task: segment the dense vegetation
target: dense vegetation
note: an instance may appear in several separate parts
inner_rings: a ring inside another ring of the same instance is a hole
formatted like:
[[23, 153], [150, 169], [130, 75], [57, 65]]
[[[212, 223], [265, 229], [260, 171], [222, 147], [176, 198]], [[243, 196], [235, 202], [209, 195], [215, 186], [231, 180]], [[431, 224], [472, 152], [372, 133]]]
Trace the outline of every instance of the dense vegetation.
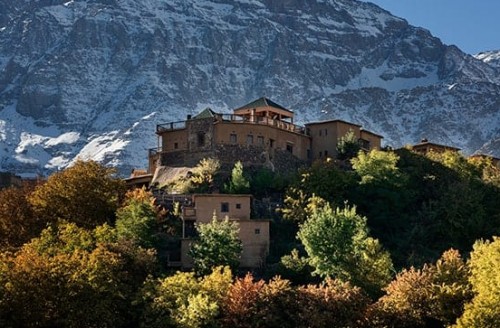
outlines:
[[500, 170], [484, 159], [468, 160], [456, 153], [418, 155], [406, 149], [354, 154], [346, 137], [341, 149], [342, 159], [317, 162], [292, 177], [285, 177], [263, 169], [249, 175], [239, 162], [228, 179], [216, 187], [219, 164], [212, 160], [203, 161], [193, 175], [166, 187], [198, 192], [216, 189], [231, 192], [251, 192], [259, 198], [282, 203], [272, 223], [272, 246], [266, 267], [252, 273], [240, 272], [234, 268], [240, 248], [235, 225], [215, 217], [211, 224], [198, 227], [199, 237], [191, 254], [196, 264], [196, 272], [169, 272], [162, 256], [170, 238], [178, 233], [175, 209], [168, 212], [157, 207], [151, 193], [143, 189], [126, 192], [122, 181], [114, 176], [112, 171], [93, 162], [77, 162], [74, 166], [56, 174], [40, 185], [0, 190], [0, 326], [5, 327], [458, 327], [500, 327], [500, 238], [500, 194]]

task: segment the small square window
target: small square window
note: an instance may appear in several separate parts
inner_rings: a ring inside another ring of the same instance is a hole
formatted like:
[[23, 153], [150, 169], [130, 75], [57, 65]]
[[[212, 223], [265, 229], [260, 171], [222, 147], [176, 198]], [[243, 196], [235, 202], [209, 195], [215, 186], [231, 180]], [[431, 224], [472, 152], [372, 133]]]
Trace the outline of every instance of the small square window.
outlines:
[[270, 139], [269, 142], [269, 147], [272, 148], [274, 147], [275, 140], [274, 139]]
[[235, 206], [236, 209], [241, 209], [241, 204], [239, 203], [238, 202]]
[[286, 145], [286, 149], [288, 152], [293, 153], [293, 145], [291, 143], [287, 143]]
[[225, 213], [229, 212], [229, 203], [225, 202], [224, 202], [222, 203], [221, 204], [221, 213]]
[[235, 144], [237, 143], [237, 135], [233, 133], [234, 134], [230, 134], [230, 143]]
[[174, 144], [174, 149], [178, 149], [178, 144], [176, 141]]
[[256, 228], [258, 229], [255, 229], [254, 233], [257, 235], [260, 234], [260, 229]]

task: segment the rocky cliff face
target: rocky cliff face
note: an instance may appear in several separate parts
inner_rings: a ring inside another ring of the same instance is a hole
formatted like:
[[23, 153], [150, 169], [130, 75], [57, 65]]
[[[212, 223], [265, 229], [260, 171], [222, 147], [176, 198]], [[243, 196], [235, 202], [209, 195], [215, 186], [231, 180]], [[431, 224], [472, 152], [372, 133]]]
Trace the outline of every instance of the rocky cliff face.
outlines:
[[395, 147], [419, 141], [423, 137], [462, 148], [466, 154], [482, 149], [500, 158], [500, 150], [494, 140], [500, 139], [500, 64], [494, 55], [472, 57], [451, 46], [444, 45], [427, 31], [416, 27], [372, 4], [349, 0], [96, 0], [89, 1], [31, 0], [0, 0], [0, 165], [0, 169], [24, 173], [42, 173], [63, 168], [78, 157], [95, 159], [118, 167], [124, 175], [133, 167], [145, 167], [147, 149], [157, 145], [154, 129], [156, 123], [179, 120], [208, 106], [217, 111], [227, 111], [264, 95], [295, 111], [299, 122], [336, 118], [352, 121], [385, 136], [386, 143]]

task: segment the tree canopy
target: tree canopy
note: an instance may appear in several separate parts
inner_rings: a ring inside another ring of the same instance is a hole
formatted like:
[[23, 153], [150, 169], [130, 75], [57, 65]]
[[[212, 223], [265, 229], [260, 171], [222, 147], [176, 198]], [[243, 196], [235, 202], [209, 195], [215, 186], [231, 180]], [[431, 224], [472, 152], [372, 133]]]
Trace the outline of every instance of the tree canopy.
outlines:
[[368, 230], [366, 224], [366, 218], [356, 214], [356, 208], [347, 206], [342, 209], [338, 208], [333, 210], [328, 203], [322, 207], [314, 210], [312, 214], [300, 227], [298, 237], [302, 242], [309, 257], [310, 264], [315, 268], [315, 273], [327, 277], [337, 278], [344, 281], [348, 281], [363, 288], [368, 291], [376, 293], [390, 281], [393, 268], [389, 254], [382, 248], [377, 240], [368, 236]]
[[243, 165], [241, 161], [237, 161], [234, 166], [232, 170], [231, 177], [229, 183], [224, 185], [224, 189], [226, 193], [233, 194], [245, 194], [250, 192], [250, 183], [248, 179], [246, 179], [243, 173]]
[[47, 222], [54, 222], [60, 219], [76, 223], [81, 226], [91, 228], [101, 224], [113, 222], [116, 210], [119, 206], [120, 200], [124, 192], [124, 181], [114, 176], [115, 170], [103, 166], [93, 161], [84, 161], [78, 160], [74, 165], [60, 172], [51, 175], [46, 182], [36, 187], [35, 191], [30, 195], [29, 199], [36, 216], [43, 219]]
[[189, 253], [193, 260], [195, 271], [199, 274], [205, 274], [211, 271], [215, 266], [228, 266], [234, 270], [238, 267], [242, 249], [242, 244], [239, 238], [239, 228], [237, 223], [233, 221], [229, 221], [227, 217], [219, 221], [215, 215], [210, 223], [205, 223], [196, 224], [196, 228], [198, 233], [198, 237], [191, 246]]

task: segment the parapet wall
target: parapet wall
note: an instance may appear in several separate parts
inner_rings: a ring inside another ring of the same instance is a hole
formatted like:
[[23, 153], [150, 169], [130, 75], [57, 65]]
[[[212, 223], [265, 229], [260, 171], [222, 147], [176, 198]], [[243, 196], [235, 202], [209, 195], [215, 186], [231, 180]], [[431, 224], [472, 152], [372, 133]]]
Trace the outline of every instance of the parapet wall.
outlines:
[[307, 163], [300, 160], [287, 151], [280, 149], [267, 148], [256, 146], [226, 145], [222, 144], [218, 144], [210, 150], [188, 151], [181, 151], [162, 153], [161, 158], [161, 165], [179, 167], [183, 166], [192, 167], [199, 163], [202, 158], [215, 158], [220, 160], [223, 169], [232, 168], [235, 162], [241, 161], [244, 167], [249, 168], [257, 168], [264, 167], [274, 171], [283, 173], [296, 171], [300, 167]]

